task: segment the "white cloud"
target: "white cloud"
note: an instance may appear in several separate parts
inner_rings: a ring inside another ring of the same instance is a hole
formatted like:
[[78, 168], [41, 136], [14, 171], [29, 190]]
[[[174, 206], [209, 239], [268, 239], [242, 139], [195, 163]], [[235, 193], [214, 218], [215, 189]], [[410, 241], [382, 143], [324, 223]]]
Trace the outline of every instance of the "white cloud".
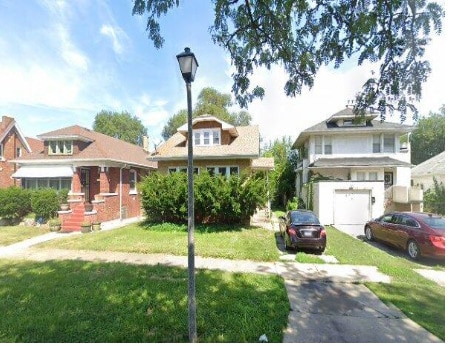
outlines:
[[107, 37], [111, 40], [114, 52], [119, 55], [121, 55], [124, 51], [124, 45], [130, 44], [129, 43], [129, 39], [125, 32], [119, 27], [117, 26], [103, 24], [100, 30], [101, 34]]

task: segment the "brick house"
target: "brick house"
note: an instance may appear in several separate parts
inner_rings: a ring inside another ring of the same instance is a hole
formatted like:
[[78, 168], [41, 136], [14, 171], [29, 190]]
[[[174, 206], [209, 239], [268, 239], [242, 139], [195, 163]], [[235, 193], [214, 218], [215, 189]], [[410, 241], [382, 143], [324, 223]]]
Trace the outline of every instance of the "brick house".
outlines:
[[[203, 169], [213, 174], [220, 174], [226, 176], [233, 174], [239, 174], [245, 171], [251, 172], [260, 171], [267, 172], [274, 169], [274, 158], [260, 158], [260, 135], [258, 126], [234, 126], [210, 115], [203, 115], [193, 119], [192, 125], [194, 174], [199, 174]], [[158, 163], [158, 172], [167, 173], [179, 171], [187, 171], [187, 160], [188, 156], [187, 147], [188, 128], [186, 124], [178, 128], [176, 133], [152, 152], [149, 159]], [[270, 202], [268, 201], [268, 210], [270, 213]]]
[[16, 164], [10, 161], [19, 158], [25, 153], [31, 152], [31, 149], [26, 139], [20, 130], [14, 118], [3, 115], [0, 124], [0, 188], [3, 188], [15, 185], [16, 181], [10, 177], [17, 169]]
[[[156, 169], [156, 164], [147, 160], [148, 152], [143, 148], [103, 134], [75, 125], [42, 134], [38, 136], [42, 144], [41, 149], [25, 154], [21, 157], [13, 160], [20, 168], [11, 176], [18, 180], [22, 187], [34, 189], [42, 187], [51, 187], [58, 190], [66, 188], [70, 190], [69, 195], [69, 211], [59, 211], [59, 217], [63, 220], [62, 229], [66, 231], [80, 230], [81, 223], [86, 220], [103, 222], [113, 220], [141, 216], [141, 205], [140, 196], [137, 190], [137, 183], [151, 171]], [[85, 204], [92, 204], [94, 210], [85, 209]]]

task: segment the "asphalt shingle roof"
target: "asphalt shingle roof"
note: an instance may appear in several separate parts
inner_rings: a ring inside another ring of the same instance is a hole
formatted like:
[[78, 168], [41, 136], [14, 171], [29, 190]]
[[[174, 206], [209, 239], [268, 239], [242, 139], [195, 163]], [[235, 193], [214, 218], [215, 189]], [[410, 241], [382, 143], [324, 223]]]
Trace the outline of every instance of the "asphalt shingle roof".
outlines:
[[411, 176], [416, 177], [420, 176], [435, 175], [445, 175], [445, 151], [421, 163], [415, 167], [411, 171]]
[[156, 163], [147, 160], [148, 153], [141, 147], [94, 131], [77, 125], [72, 126], [45, 133], [37, 136], [42, 139], [71, 138], [79, 138], [87, 143], [87, 146], [81, 151], [70, 156], [50, 156], [45, 153], [43, 149], [25, 155], [18, 160], [22, 162], [27, 161], [51, 161], [70, 160], [74, 161], [107, 160], [150, 168], [157, 168]]
[[[259, 126], [236, 126], [236, 129], [238, 136], [234, 138], [230, 144], [226, 145], [204, 146], [194, 146], [193, 151], [194, 159], [217, 159], [240, 158], [259, 158]], [[186, 137], [178, 131], [164, 143], [159, 146], [155, 151], [151, 153], [151, 160], [158, 161], [186, 159], [187, 153]]]

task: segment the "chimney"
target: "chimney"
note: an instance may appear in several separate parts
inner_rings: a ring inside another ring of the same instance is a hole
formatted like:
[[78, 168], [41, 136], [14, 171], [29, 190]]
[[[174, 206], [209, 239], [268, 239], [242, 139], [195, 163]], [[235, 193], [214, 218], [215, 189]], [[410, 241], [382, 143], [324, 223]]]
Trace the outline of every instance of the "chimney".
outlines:
[[143, 136], [143, 149], [147, 152], [149, 152], [149, 137], [147, 136]]

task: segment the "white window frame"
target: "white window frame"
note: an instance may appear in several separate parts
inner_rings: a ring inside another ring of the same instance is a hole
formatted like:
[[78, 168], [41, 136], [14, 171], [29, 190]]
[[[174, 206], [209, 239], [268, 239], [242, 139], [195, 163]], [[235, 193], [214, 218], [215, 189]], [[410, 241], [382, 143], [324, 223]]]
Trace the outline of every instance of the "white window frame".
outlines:
[[198, 129], [193, 131], [194, 142], [194, 146], [213, 146], [220, 145], [221, 143], [221, 129], [219, 128], [211, 128], [207, 129]]
[[381, 137], [378, 133], [378, 135], [373, 135], [372, 142], [372, 152], [375, 153], [381, 153], [381, 147], [382, 149], [381, 142]]
[[[221, 174], [227, 177], [227, 178], [231, 176], [231, 170], [237, 168], [237, 175], [241, 174], [240, 173], [240, 171], [239, 166], [208, 166], [205, 168], [209, 171], [207, 172], [213, 172], [215, 176]], [[221, 170], [222, 172], [225, 168], [225, 174], [220, 173]]]
[[[384, 135], [383, 138], [383, 152], [386, 153], [395, 153], [395, 135]], [[387, 147], [386, 142], [386, 140], [387, 138], [392, 139], [392, 147]], [[390, 150], [387, 150], [388, 149]]]
[[72, 155], [73, 153], [73, 141], [71, 140], [50, 140], [48, 144], [48, 154], [51, 155]]
[[137, 171], [134, 169], [130, 169], [129, 174], [129, 186], [130, 190], [129, 193], [132, 194], [137, 194]]
[[[184, 172], [183, 171], [187, 173], [187, 167], [185, 166], [171, 166], [169, 167], [168, 168], [168, 173], [180, 172]], [[195, 174], [199, 174], [200, 172], [200, 168], [198, 167], [193, 167], [193, 173]]]

